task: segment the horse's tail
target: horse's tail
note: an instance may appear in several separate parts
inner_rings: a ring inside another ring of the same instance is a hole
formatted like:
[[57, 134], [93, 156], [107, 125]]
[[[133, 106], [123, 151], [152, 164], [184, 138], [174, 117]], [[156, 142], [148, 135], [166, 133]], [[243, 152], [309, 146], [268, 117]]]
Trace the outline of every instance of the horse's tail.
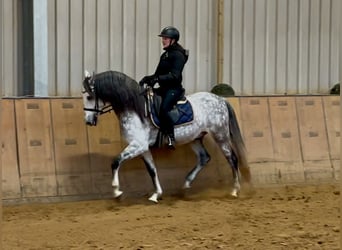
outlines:
[[232, 148], [238, 159], [238, 167], [242, 176], [247, 182], [251, 182], [251, 176], [246, 154], [246, 150], [244, 142], [239, 125], [237, 119], [235, 112], [233, 108], [229, 102], [225, 102], [228, 109], [229, 115], [229, 128]]

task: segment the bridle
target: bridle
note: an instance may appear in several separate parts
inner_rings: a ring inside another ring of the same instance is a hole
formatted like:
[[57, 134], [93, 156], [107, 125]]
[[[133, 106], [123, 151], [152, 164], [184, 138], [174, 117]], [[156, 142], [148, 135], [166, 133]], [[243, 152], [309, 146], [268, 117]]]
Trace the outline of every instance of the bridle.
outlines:
[[[85, 90], [81, 92], [83, 93], [81, 94], [88, 93], [91, 98], [95, 98], [95, 104], [94, 108], [83, 108], [84, 111], [89, 111], [96, 112], [96, 115], [101, 115], [112, 111], [113, 109], [111, 104], [107, 105], [104, 105], [100, 110], [99, 107], [99, 99], [96, 94], [95, 88], [95, 84], [94, 80], [92, 86], [89, 86], [89, 83], [87, 79], [87, 85], [84, 85]], [[103, 104], [105, 104], [105, 103], [102, 99]]]
[[101, 115], [112, 111], [113, 109], [111, 105], [106, 105], [100, 109], [98, 107], [98, 98], [95, 99], [95, 104], [94, 108], [83, 108], [84, 111], [90, 111], [95, 112], [99, 115]]

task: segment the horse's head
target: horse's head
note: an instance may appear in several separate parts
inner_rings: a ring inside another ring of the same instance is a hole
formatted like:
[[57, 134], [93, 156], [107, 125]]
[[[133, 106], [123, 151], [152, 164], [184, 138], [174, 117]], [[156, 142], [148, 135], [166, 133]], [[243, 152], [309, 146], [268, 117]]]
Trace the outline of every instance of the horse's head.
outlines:
[[96, 126], [97, 122], [97, 118], [99, 114], [101, 114], [102, 111], [104, 107], [104, 103], [100, 102], [101, 103], [99, 106], [99, 102], [97, 96], [96, 98], [95, 88], [95, 84], [93, 79], [95, 74], [91, 75], [88, 71], [85, 71], [85, 77], [83, 81], [83, 89], [82, 93], [84, 109], [85, 114], [84, 118], [86, 124], [92, 126]]

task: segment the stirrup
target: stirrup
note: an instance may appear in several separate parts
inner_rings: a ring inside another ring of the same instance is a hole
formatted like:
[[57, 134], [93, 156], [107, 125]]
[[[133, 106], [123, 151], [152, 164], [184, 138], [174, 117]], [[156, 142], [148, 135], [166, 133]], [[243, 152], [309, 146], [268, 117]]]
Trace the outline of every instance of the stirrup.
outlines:
[[175, 147], [175, 140], [172, 136], [168, 135], [167, 138], [167, 146], [169, 149], [173, 149], [174, 151]]

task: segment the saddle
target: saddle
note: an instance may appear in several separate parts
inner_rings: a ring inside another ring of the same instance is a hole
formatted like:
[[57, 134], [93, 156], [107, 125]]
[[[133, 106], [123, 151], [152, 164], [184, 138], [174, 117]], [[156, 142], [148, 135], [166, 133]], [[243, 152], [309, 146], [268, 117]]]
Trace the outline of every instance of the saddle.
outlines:
[[[193, 120], [193, 110], [191, 104], [187, 99], [183, 93], [182, 97], [181, 98], [169, 113], [169, 115], [171, 118], [175, 127], [186, 124], [191, 123]], [[147, 90], [147, 96], [146, 94], [147, 100], [146, 106], [147, 110], [147, 114], [150, 118], [152, 122], [155, 127], [160, 128], [160, 124], [159, 113], [161, 102], [162, 100], [160, 96], [156, 94], [152, 88], [151, 88]]]

